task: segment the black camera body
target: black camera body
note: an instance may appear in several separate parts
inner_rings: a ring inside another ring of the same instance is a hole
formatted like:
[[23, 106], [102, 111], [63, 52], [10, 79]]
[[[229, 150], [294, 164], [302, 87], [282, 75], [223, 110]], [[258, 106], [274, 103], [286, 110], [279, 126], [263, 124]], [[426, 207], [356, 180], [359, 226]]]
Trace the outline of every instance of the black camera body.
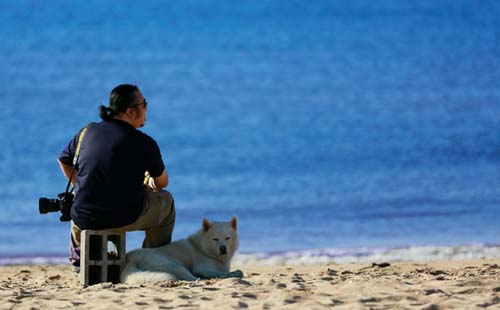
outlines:
[[61, 211], [60, 221], [62, 222], [71, 221], [71, 208], [73, 203], [74, 195], [71, 193], [65, 192], [59, 194], [58, 197], [60, 199], [51, 199], [43, 197], [39, 199], [39, 210], [40, 214], [46, 214], [50, 212], [54, 212]]

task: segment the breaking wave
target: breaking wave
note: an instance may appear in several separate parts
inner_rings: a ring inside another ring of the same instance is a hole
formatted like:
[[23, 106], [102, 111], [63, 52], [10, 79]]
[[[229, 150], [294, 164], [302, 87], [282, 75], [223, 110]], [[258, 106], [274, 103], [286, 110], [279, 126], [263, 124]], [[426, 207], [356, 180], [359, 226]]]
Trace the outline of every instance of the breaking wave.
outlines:
[[470, 244], [472, 245], [448, 246], [413, 246], [397, 248], [361, 248], [339, 249], [338, 248], [295, 251], [251, 253], [241, 253], [237, 254], [234, 261], [240, 264], [303, 264], [328, 263], [367, 262], [412, 261], [426, 261], [449, 260], [478, 259], [483, 259], [500, 258], [500, 245]]
[[[332, 248], [290, 251], [268, 252], [237, 253], [233, 261], [237, 265], [253, 264], [267, 264], [271, 265], [331, 263], [368, 262], [422, 261], [453, 260], [476, 259], [485, 259], [500, 258], [500, 245], [494, 244], [469, 244], [471, 245], [447, 246], [414, 246], [395, 248]], [[68, 264], [68, 260], [66, 256], [62, 255], [55, 255], [35, 254], [37, 255], [17, 256], [0, 256], [0, 265], [45, 265]]]

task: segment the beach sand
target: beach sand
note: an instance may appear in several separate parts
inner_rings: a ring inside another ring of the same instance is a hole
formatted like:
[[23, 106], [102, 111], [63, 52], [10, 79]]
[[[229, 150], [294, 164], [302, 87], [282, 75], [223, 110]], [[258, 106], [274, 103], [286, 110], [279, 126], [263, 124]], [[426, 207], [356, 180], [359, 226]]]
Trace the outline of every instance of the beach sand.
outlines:
[[71, 272], [70, 267], [61, 265], [33, 266], [0, 266], [0, 309], [164, 309], [229, 309], [238, 308], [261, 309], [470, 309], [500, 309], [500, 259], [482, 260], [421, 262], [393, 262], [386, 264], [360, 263], [336, 263], [305, 265], [234, 265], [245, 273], [244, 279], [219, 279], [190, 282], [166, 282], [140, 286], [104, 283], [86, 287], [81, 287], [75, 274]]

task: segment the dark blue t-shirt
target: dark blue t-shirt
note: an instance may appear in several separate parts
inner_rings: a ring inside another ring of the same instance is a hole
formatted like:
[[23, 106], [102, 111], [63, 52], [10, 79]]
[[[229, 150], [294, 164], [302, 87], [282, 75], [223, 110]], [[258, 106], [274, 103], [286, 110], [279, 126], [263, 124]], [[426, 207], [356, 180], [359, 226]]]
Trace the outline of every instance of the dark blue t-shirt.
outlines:
[[[94, 124], [89, 127], [83, 139], [77, 164], [78, 168], [75, 187], [75, 198], [71, 212], [72, 220], [82, 229], [100, 229], [115, 228], [127, 225], [135, 221], [141, 213], [143, 208], [144, 190], [143, 180], [145, 171], [148, 171], [153, 178], [161, 175], [165, 167], [157, 144], [152, 138], [122, 120], [111, 120]], [[77, 134], [69, 143], [59, 157], [59, 161], [71, 166], [78, 142], [79, 134]]]

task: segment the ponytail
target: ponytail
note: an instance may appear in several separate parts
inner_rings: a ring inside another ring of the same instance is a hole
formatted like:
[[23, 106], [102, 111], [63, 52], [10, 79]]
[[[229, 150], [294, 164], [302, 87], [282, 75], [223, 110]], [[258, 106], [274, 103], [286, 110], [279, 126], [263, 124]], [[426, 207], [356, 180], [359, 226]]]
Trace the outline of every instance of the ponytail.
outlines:
[[112, 109], [103, 105], [102, 104], [99, 108], [99, 115], [102, 120], [107, 121], [111, 120], [116, 114], [116, 112]]

